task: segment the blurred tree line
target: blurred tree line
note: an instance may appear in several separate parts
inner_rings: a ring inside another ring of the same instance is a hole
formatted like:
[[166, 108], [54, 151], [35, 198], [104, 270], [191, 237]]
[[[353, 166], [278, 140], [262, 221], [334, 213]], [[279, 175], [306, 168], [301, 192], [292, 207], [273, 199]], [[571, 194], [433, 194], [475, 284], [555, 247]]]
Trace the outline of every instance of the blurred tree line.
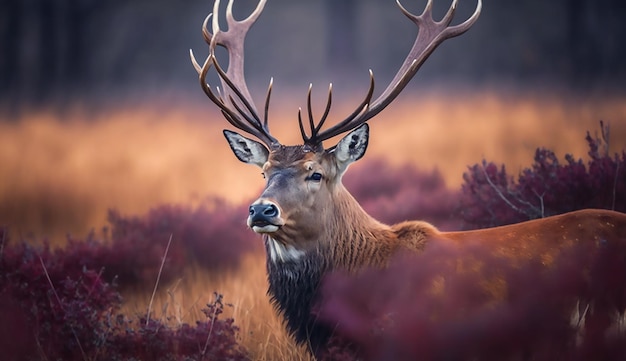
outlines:
[[[192, 48], [202, 58], [206, 53], [199, 26], [212, 8], [211, 0], [189, 0], [182, 2], [170, 0], [0, 0], [0, 102], [4, 105], [46, 105], [138, 93], [182, 92], [198, 93], [195, 73], [188, 60], [188, 49]], [[421, 82], [459, 82], [473, 84], [508, 82], [512, 84], [543, 83], [582, 89], [605, 87], [616, 89], [626, 80], [625, 42], [626, 34], [626, 4], [621, 0], [485, 0], [481, 19], [466, 35], [443, 45], [429, 60], [420, 74]], [[377, 77], [390, 77], [399, 65], [411, 44], [415, 33], [414, 27], [399, 11], [392, 0], [271, 0], [247, 40], [247, 71], [253, 84], [257, 79], [264, 84], [271, 74], [284, 83], [309, 82], [313, 79], [350, 79], [355, 75], [366, 82], [368, 68], [373, 68]], [[256, 0], [236, 0], [235, 17], [243, 18], [256, 4]], [[475, 0], [461, 0], [457, 19], [465, 19], [473, 11]], [[403, 4], [412, 11], [421, 11], [426, 0], [404, 0]], [[435, 0], [435, 14], [441, 17], [450, 2], [446, 0]]]

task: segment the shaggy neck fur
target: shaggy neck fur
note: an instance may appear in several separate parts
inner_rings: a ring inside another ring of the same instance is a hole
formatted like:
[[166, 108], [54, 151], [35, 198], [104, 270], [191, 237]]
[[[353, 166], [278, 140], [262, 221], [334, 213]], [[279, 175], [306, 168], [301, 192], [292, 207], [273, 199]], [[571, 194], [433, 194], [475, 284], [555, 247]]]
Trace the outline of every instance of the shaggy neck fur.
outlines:
[[[264, 236], [267, 253], [267, 267], [269, 283], [269, 294], [274, 305], [285, 318], [287, 327], [298, 343], [307, 343], [313, 353], [317, 352], [327, 341], [332, 334], [332, 328], [325, 325], [316, 324], [315, 316], [310, 313], [318, 298], [317, 292], [324, 275], [334, 271], [343, 271], [354, 272], [364, 267], [384, 267], [393, 253], [400, 247], [402, 234], [415, 238], [416, 232], [406, 232], [405, 227], [398, 229], [382, 224], [369, 216], [343, 187], [339, 184], [335, 199], [335, 209], [327, 212], [326, 226], [321, 231], [316, 247], [305, 251], [282, 245], [268, 236]], [[424, 232], [420, 231], [422, 235], [422, 240], [412, 242], [421, 248], [425, 239]], [[412, 244], [404, 241], [404, 246]]]

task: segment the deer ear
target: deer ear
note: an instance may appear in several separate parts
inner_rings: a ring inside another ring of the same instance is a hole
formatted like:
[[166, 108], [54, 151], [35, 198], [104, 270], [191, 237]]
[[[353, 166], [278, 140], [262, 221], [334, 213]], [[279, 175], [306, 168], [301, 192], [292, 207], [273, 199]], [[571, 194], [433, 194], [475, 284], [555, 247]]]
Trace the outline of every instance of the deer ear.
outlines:
[[269, 155], [268, 149], [262, 144], [254, 140], [244, 137], [237, 133], [228, 130], [224, 130], [223, 133], [236, 157], [241, 161], [245, 163], [252, 164], [262, 167], [267, 162]]
[[369, 137], [369, 127], [367, 123], [364, 124], [355, 129], [339, 141], [334, 151], [336, 159], [341, 169], [345, 170], [349, 164], [359, 159], [364, 155], [367, 148]]

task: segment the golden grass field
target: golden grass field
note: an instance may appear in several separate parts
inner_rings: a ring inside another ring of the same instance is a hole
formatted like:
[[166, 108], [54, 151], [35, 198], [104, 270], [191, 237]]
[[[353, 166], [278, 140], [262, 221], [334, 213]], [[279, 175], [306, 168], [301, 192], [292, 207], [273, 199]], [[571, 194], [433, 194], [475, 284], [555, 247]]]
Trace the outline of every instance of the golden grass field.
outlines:
[[[237, 270], [221, 274], [210, 273], [202, 271], [197, 267], [189, 267], [179, 282], [159, 288], [152, 305], [151, 318], [161, 320], [172, 326], [176, 326], [185, 323], [192, 323], [205, 317], [201, 310], [206, 304], [214, 299], [214, 291], [224, 295], [224, 302], [231, 305], [225, 308], [224, 317], [234, 317], [236, 325], [240, 328], [239, 337], [240, 344], [247, 350], [253, 360], [273, 361], [279, 360], [307, 361], [312, 360], [305, 347], [296, 345], [285, 331], [281, 320], [272, 307], [266, 294], [267, 286], [265, 275], [265, 257], [261, 254], [253, 254], [245, 257], [241, 267]], [[145, 315], [150, 303], [151, 292], [142, 292], [125, 296], [123, 311], [128, 315]]]
[[[17, 121], [0, 123], [0, 224], [9, 226], [14, 238], [25, 239], [48, 237], [55, 243], [62, 243], [66, 232], [82, 237], [91, 229], [97, 230], [106, 225], [106, 213], [109, 208], [116, 208], [123, 214], [140, 214], [157, 205], [167, 203], [198, 204], [210, 196], [220, 196], [235, 203], [251, 200], [263, 185], [259, 171], [236, 160], [220, 133], [227, 123], [208, 104], [151, 107], [145, 104], [95, 113], [79, 109], [69, 110], [62, 115], [46, 112], [25, 112]], [[535, 148], [543, 146], [553, 149], [560, 158], [567, 152], [584, 159], [588, 150], [584, 138], [586, 130], [598, 131], [600, 119], [611, 125], [611, 153], [626, 149], [626, 99], [619, 97], [608, 99], [565, 99], [549, 94], [519, 94], [512, 96], [488, 91], [455, 95], [452, 100], [437, 93], [420, 94], [414, 101], [405, 96], [371, 122], [370, 148], [362, 163], [374, 158], [383, 158], [395, 164], [409, 163], [423, 169], [439, 168], [449, 187], [459, 188], [465, 168], [484, 159], [506, 164], [509, 172], [514, 173], [531, 164]], [[174, 322], [191, 322], [201, 316], [200, 308], [211, 300], [215, 290], [223, 294], [239, 327], [241, 342], [256, 360], [308, 360], [306, 353], [291, 342], [267, 300], [263, 255], [256, 254], [247, 258], [240, 269], [226, 274], [207, 274], [191, 266], [179, 283], [161, 286], [152, 309], [154, 316]], [[279, 108], [273, 111], [272, 130], [283, 143], [298, 143], [299, 137], [294, 109]], [[126, 296], [125, 310], [133, 313], [145, 312], [151, 294], [138, 293]], [[340, 105], [334, 114], [347, 114], [350, 110]]]

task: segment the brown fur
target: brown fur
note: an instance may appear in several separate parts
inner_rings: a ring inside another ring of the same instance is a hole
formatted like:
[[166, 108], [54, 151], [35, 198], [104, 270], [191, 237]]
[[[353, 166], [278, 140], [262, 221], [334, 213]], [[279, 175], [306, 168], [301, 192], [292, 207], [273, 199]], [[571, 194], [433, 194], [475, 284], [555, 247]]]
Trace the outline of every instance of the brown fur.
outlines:
[[479, 243], [488, 245], [495, 253], [520, 260], [538, 258], [548, 262], [560, 252], [582, 242], [591, 243], [598, 247], [608, 242], [626, 243], [626, 214], [609, 210], [587, 209], [511, 225], [464, 232], [439, 232], [434, 225], [421, 221], [407, 221], [389, 226], [380, 223], [369, 216], [344, 188], [336, 198], [345, 198], [344, 202], [338, 201], [336, 212], [344, 216], [330, 227], [324, 226], [328, 233], [323, 238], [332, 240], [333, 246], [328, 256], [337, 267], [354, 270], [368, 266], [386, 266], [397, 252], [420, 252], [432, 242], [448, 242], [455, 244]]
[[587, 209], [511, 225], [473, 231], [441, 233], [441, 237], [455, 243], [479, 242], [488, 245], [494, 252], [515, 259], [520, 260], [539, 258], [548, 263], [559, 253], [573, 246], [583, 243], [590, 243], [597, 247], [612, 243], [626, 243], [626, 214], [609, 210]]

